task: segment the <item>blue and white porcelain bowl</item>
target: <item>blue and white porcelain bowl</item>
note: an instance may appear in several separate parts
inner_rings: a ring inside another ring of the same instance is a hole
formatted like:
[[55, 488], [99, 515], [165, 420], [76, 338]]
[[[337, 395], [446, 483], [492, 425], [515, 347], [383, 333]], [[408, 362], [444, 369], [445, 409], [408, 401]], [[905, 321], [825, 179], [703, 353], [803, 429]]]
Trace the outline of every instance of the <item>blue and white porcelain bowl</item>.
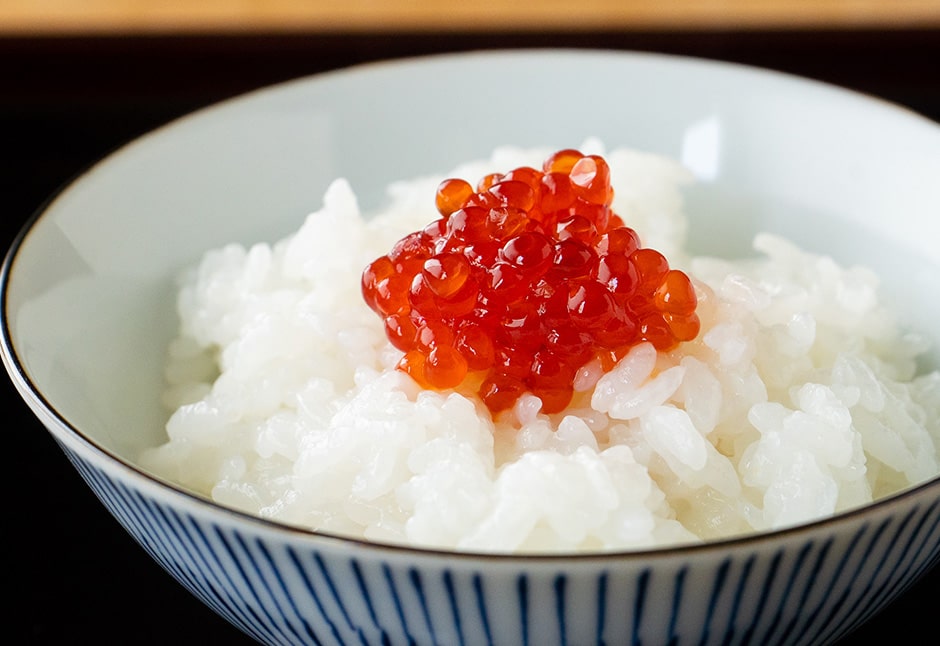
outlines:
[[[697, 546], [611, 554], [560, 556], [473, 555], [388, 546], [302, 531], [235, 512], [152, 476], [135, 461], [141, 449], [161, 443], [166, 415], [159, 403], [164, 348], [174, 333], [174, 276], [206, 250], [231, 241], [275, 240], [291, 232], [334, 177], [347, 176], [361, 194], [364, 209], [377, 204], [388, 181], [435, 172], [487, 155], [497, 145], [543, 146], [597, 136], [613, 147], [621, 145], [666, 154], [690, 163], [704, 188], [691, 198], [699, 216], [715, 218], [701, 244], [712, 252], [768, 227], [846, 262], [863, 260], [880, 272], [914, 325], [940, 339], [940, 299], [922, 299], [924, 293], [940, 294], [940, 126], [900, 108], [822, 84], [739, 66], [644, 54], [548, 50], [468, 54], [372, 65], [276, 86], [198, 112], [125, 146], [78, 178], [29, 223], [7, 257], [3, 273], [3, 362], [22, 396], [102, 502], [148, 553], [210, 608], [259, 641], [268, 644], [711, 644], [826, 644], [848, 634], [906, 589], [940, 559], [940, 478], [853, 512], [791, 529]], [[515, 83], [499, 87], [498, 100], [487, 91], [495, 68]], [[533, 100], [553, 89], [549, 114]], [[590, 87], [589, 103], [569, 90]], [[936, 351], [927, 360], [940, 366]]]

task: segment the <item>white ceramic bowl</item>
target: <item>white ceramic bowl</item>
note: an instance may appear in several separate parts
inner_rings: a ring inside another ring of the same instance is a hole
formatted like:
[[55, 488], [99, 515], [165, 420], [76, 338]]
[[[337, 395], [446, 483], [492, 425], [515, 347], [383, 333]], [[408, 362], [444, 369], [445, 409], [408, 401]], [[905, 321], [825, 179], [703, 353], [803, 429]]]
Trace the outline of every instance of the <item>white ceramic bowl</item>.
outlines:
[[[739, 255], [756, 230], [772, 230], [845, 263], [863, 262], [884, 275], [888, 294], [910, 324], [940, 338], [940, 127], [903, 109], [822, 84], [738, 66], [656, 55], [600, 52], [531, 51], [458, 55], [366, 66], [267, 88], [184, 118], [126, 146], [78, 178], [29, 223], [8, 256], [3, 271], [3, 361], [16, 387], [108, 509], [165, 569], [215, 611], [264, 643], [458, 644], [729, 643], [828, 643], [849, 632], [903, 591], [940, 558], [940, 478], [864, 509], [786, 531], [694, 547], [591, 556], [475, 556], [383, 546], [290, 529], [220, 507], [149, 475], [133, 461], [139, 450], [161, 442], [165, 415], [159, 404], [163, 351], [175, 327], [173, 277], [208, 249], [230, 242], [273, 241], [295, 230], [335, 176], [348, 177], [367, 208], [377, 206], [388, 181], [445, 170], [503, 145], [567, 147], [597, 135], [610, 147], [627, 146], [670, 155], [686, 162], [702, 182], [688, 196], [694, 251]], [[925, 362], [940, 365], [936, 351]]]

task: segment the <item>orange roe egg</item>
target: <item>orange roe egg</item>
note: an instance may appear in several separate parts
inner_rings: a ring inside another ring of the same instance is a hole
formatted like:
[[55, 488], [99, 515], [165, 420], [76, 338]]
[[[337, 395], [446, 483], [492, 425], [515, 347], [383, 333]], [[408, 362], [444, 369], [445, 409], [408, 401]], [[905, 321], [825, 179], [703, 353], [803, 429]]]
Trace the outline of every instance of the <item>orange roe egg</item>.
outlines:
[[610, 183], [610, 170], [606, 161], [601, 157], [592, 155], [579, 159], [572, 167], [570, 173], [570, 179], [575, 188], [575, 193], [589, 203], [599, 205], [608, 205], [612, 202], [613, 193]]
[[694, 288], [686, 275], [680, 271], [671, 268], [666, 274], [661, 284], [655, 293], [654, 297], [657, 308], [665, 313], [684, 315], [688, 315], [694, 312], [697, 304]]
[[453, 253], [435, 255], [424, 262], [422, 269], [422, 276], [434, 294], [442, 298], [447, 298], [452, 296], [464, 286], [470, 276], [470, 266], [466, 258], [459, 254]]
[[446, 179], [438, 186], [435, 202], [437, 209], [442, 215], [447, 216], [459, 209], [474, 192], [473, 188], [467, 181], [456, 178]]
[[481, 371], [489, 369], [493, 365], [495, 357], [493, 341], [491, 337], [483, 327], [475, 325], [466, 325], [458, 331], [455, 341], [455, 348], [464, 356], [469, 371]]
[[684, 272], [671, 268], [662, 253], [641, 246], [638, 236], [610, 207], [613, 197], [608, 163], [601, 157], [565, 148], [546, 158], [540, 170], [526, 166], [482, 177], [475, 186], [463, 179], [447, 179], [439, 185], [434, 200], [441, 217], [424, 228], [401, 239], [388, 254], [373, 261], [363, 270], [361, 286], [364, 301], [383, 318], [387, 338], [403, 355], [397, 366], [426, 389], [471, 389], [494, 414], [512, 407], [521, 395], [529, 391], [541, 399], [543, 413], [557, 413], [569, 406], [575, 395], [573, 385], [578, 370], [594, 358], [608, 371], [637, 343], [647, 341], [663, 352], [697, 336], [700, 328], [695, 287]]
[[431, 386], [437, 389], [453, 388], [459, 385], [466, 377], [468, 365], [466, 360], [456, 348], [448, 345], [437, 345], [428, 353], [424, 366], [424, 377]]
[[527, 391], [526, 385], [518, 378], [502, 373], [493, 373], [486, 378], [481, 385], [479, 393], [485, 405], [493, 412], [497, 412], [508, 409], [514, 404], [517, 399]]
[[535, 205], [538, 196], [535, 190], [529, 185], [523, 181], [511, 180], [503, 180], [492, 185], [487, 191], [498, 198], [500, 204], [527, 212]]
[[418, 331], [413, 321], [408, 315], [396, 314], [392, 314], [384, 319], [386, 336], [395, 347], [405, 352], [413, 348]]
[[568, 210], [574, 202], [576, 196], [568, 174], [559, 172], [551, 172], [543, 175], [541, 180], [540, 201], [540, 209], [544, 215]]
[[584, 157], [582, 153], [575, 149], [564, 149], [556, 152], [549, 156], [543, 163], [543, 170], [546, 174], [555, 172], [570, 175], [574, 165]]

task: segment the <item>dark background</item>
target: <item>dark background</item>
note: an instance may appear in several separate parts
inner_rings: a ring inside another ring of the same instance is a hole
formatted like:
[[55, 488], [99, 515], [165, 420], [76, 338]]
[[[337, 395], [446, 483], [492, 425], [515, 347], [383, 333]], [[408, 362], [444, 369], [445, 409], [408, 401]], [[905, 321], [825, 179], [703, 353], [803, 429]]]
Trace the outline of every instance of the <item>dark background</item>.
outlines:
[[[806, 76], [884, 98], [940, 121], [940, 29], [891, 31], [775, 31], [667, 33], [645, 32], [616, 33], [380, 34], [64, 38], [0, 38], [0, 216], [3, 251], [42, 202], [79, 172], [125, 142], [192, 110], [260, 86], [362, 62], [443, 52], [516, 47], [583, 47], [664, 52], [744, 63]], [[158, 567], [99, 504], [5, 378], [2, 385], [6, 453], [4, 457], [3, 586], [14, 605], [5, 607], [3, 641], [15, 644], [248, 644], [249, 640], [206, 608]], [[909, 643], [931, 642], [922, 635], [935, 634], [937, 600], [940, 596], [940, 571], [933, 572], [843, 644], [849, 645], [887, 639]]]

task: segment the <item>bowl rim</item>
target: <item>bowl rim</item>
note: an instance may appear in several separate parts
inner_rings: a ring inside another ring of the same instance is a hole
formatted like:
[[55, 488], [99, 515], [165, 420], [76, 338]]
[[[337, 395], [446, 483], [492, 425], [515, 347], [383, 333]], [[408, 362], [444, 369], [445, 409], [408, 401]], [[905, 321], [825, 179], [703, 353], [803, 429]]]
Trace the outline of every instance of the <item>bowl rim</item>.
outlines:
[[658, 560], [764, 544], [818, 532], [834, 525], [849, 524], [936, 489], [935, 505], [940, 504], [940, 475], [857, 507], [795, 525], [713, 539], [631, 549], [584, 551], [518, 552], [450, 549], [371, 540], [307, 528], [263, 517], [225, 505], [174, 482], [151, 473], [91, 438], [66, 418], [31, 379], [21, 361], [13, 339], [9, 310], [9, 289], [16, 260], [31, 233], [60, 197], [102, 164], [174, 127], [268, 92], [286, 90], [291, 86], [321, 82], [334, 77], [380, 71], [384, 68], [410, 67], [478, 57], [575, 56], [594, 56], [653, 61], [663, 65], [696, 66], [758, 76], [820, 89], [874, 105], [940, 130], [940, 124], [910, 108], [867, 93], [807, 77], [755, 65], [680, 54], [586, 47], [524, 47], [508, 49], [472, 50], [411, 56], [360, 63], [261, 86], [182, 114], [107, 151], [65, 180], [34, 209], [13, 239], [0, 266], [0, 357], [15, 388], [38, 422], [61, 444], [103, 468], [124, 470], [137, 488], [154, 488], [167, 497], [181, 497], [215, 515], [230, 518], [278, 534], [373, 551], [425, 558], [440, 558], [476, 561], [522, 562]]

